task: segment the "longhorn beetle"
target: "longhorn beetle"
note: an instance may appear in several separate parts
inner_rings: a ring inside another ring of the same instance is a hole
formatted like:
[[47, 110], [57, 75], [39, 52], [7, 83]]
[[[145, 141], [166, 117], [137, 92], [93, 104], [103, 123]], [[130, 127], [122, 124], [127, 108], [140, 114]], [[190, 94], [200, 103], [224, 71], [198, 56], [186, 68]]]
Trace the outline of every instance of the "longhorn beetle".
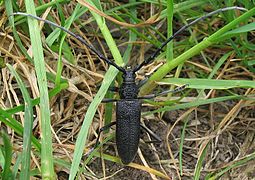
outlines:
[[169, 90], [159, 93], [148, 95], [142, 97], [138, 97], [139, 89], [141, 86], [135, 82], [136, 76], [136, 72], [140, 70], [144, 66], [150, 64], [169, 42], [175, 38], [178, 34], [197, 22], [215, 14], [225, 11], [237, 9], [240, 10], [247, 10], [240, 7], [233, 6], [235, 7], [228, 7], [216, 10], [205, 15], [193, 21], [186, 25], [181, 28], [165, 41], [149, 58], [145, 60], [140, 64], [132, 68], [130, 67], [126, 68], [118, 66], [116, 63], [108, 59], [96, 50], [93, 46], [89, 44], [80, 36], [52, 22], [33, 15], [20, 12], [14, 13], [11, 15], [19, 15], [31, 17], [49, 24], [61, 29], [72, 36], [80, 41], [102, 60], [118, 69], [122, 74], [123, 81], [118, 91], [120, 98], [119, 100], [115, 99], [108, 99], [104, 102], [116, 102], [116, 121], [109, 124], [101, 128], [98, 135], [95, 146], [93, 149], [98, 146], [100, 134], [105, 130], [109, 128], [114, 125], [116, 125], [116, 142], [118, 153], [121, 159], [123, 164], [129, 164], [134, 158], [137, 152], [140, 136], [140, 129], [142, 128], [159, 141], [161, 140], [149, 130], [145, 127], [140, 124], [141, 110], [141, 99], [150, 99], [159, 96], [179, 91], [186, 87], [186, 85], [180, 87], [173, 90]]

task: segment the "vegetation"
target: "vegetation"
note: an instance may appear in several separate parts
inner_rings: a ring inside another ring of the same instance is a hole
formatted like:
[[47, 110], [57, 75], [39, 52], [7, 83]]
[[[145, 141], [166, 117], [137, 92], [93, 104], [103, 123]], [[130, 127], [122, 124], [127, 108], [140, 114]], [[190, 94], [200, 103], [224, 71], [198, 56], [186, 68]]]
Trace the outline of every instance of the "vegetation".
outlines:
[[[255, 26], [253, 17], [255, 13], [254, 2], [247, 0], [221, 0], [217, 1], [205, 0], [198, 1], [194, 0], [179, 1], [165, 0], [158, 1], [142, 0], [117, 1], [81, 0], [73, 1], [65, 0], [45, 1], [41, 0], [36, 4], [29, 0], [20, 2], [6, 0], [0, 2], [1, 31], [0, 36], [0, 79], [0, 115], [1, 127], [0, 162], [2, 179], [21, 179], [40, 178], [47, 179], [66, 178], [95, 179], [105, 178], [121, 179], [127, 177], [134, 179], [217, 179], [221, 177], [227, 177], [231, 179], [243, 179], [255, 176], [255, 154], [254, 71], [254, 32]], [[150, 137], [143, 133], [138, 154], [133, 163], [124, 168], [115, 151], [114, 128], [103, 135], [100, 146], [88, 155], [89, 150], [94, 146], [98, 129], [114, 119], [115, 105], [100, 103], [104, 97], [119, 97], [108, 90], [110, 86], [115, 87], [121, 83], [121, 75], [115, 67], [110, 67], [76, 39], [56, 28], [33, 19], [22, 16], [13, 16], [12, 12], [26, 12], [54, 22], [81, 36], [107, 58], [114, 60], [120, 66], [134, 66], [150, 56], [167, 38], [187, 23], [217, 9], [232, 6], [246, 7], [246, 12], [233, 10], [218, 14], [199, 22], [177, 36], [152, 63], [139, 71], [137, 81], [143, 80], [146, 75], [150, 79], [142, 86], [140, 95], [149, 94], [153, 91], [161, 91], [185, 84], [190, 85], [182, 92], [146, 101], [143, 106], [143, 117], [141, 121], [164, 140], [161, 144], [144, 144]]]

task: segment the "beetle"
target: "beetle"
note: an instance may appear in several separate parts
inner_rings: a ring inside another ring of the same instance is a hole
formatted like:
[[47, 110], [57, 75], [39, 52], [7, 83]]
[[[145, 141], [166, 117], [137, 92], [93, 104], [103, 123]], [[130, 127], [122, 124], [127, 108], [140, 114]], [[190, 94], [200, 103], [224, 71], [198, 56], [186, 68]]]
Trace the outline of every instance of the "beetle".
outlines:
[[142, 85], [136, 83], [136, 74], [142, 67], [151, 63], [160, 53], [167, 44], [171, 41], [179, 34], [186, 29], [196, 23], [208, 17], [221, 12], [235, 9], [242, 10], [247, 10], [236, 6], [219, 9], [214, 11], [213, 11], [195, 20], [184, 26], [177, 31], [162, 44], [149, 58], [145, 60], [140, 64], [133, 68], [129, 67], [125, 68], [117, 65], [116, 63], [106, 58], [91, 45], [85, 40], [80, 36], [70, 31], [59, 25], [52, 22], [30, 14], [19, 12], [14, 13], [11, 15], [19, 15], [31, 17], [49, 24], [61, 29], [72, 36], [80, 41], [102, 60], [118, 69], [122, 74], [123, 81], [118, 91], [120, 99], [107, 99], [103, 102], [116, 102], [116, 121], [109, 124], [103, 127], [99, 131], [98, 136], [96, 140], [95, 146], [90, 152], [98, 146], [100, 134], [105, 130], [109, 128], [114, 125], [116, 125], [116, 140], [117, 150], [123, 164], [126, 165], [133, 161], [137, 152], [140, 138], [140, 132], [141, 128], [143, 129], [153, 136], [156, 140], [160, 141], [160, 138], [159, 138], [144, 126], [140, 124], [141, 112], [141, 99], [150, 99], [159, 96], [180, 91], [188, 85], [184, 85], [173, 90], [169, 90], [158, 93], [138, 97], [139, 89]]

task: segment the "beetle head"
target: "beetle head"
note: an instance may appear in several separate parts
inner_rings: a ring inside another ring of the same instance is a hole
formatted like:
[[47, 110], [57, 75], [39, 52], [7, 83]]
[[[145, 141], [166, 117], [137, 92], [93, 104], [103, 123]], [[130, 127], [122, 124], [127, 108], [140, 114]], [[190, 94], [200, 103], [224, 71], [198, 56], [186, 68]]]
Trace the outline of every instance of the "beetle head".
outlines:
[[131, 68], [132, 67], [127, 67], [126, 71], [124, 72], [122, 78], [123, 76], [123, 83], [127, 83], [127, 84], [131, 83], [135, 83], [136, 74], [135, 73]]

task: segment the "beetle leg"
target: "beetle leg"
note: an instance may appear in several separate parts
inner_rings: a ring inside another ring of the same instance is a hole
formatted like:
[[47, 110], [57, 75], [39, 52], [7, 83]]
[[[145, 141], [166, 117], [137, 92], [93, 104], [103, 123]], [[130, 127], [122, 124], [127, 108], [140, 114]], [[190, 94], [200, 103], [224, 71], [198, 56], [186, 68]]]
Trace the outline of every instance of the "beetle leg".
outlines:
[[119, 100], [117, 99], [113, 99], [105, 98], [100, 102], [104, 103], [115, 102]]
[[118, 92], [119, 90], [119, 88], [117, 87], [109, 87], [108, 90], [112, 92]]
[[162, 142], [161, 138], [152, 131], [147, 127], [145, 125], [141, 124], [140, 123], [140, 127], [144, 130], [151, 136], [155, 139], [151, 141], [146, 141], [146, 143], [161, 143]]
[[115, 121], [113, 122], [112, 122], [106, 125], [99, 129], [98, 135], [95, 145], [93, 149], [95, 149], [99, 144], [99, 139], [102, 132], [108, 130], [111, 126], [116, 125], [116, 121]]
[[137, 98], [139, 99], [151, 99], [156, 97], [159, 96], [165, 95], [169, 93], [174, 93], [179, 92], [183, 90], [187, 87], [188, 87], [188, 84], [185, 84], [185, 85], [178, 87], [172, 90], [170, 90], [172, 89], [168, 90], [158, 93], [151, 94], [140, 97]]
[[[119, 90], [119, 88], [118, 87], [110, 86], [108, 89], [108, 91], [117, 93]], [[98, 84], [97, 86], [96, 84], [96, 88], [99, 89], [102, 84]]]
[[149, 77], [145, 77], [143, 80], [139, 81], [137, 86], [139, 90], [147, 81], [148, 81]]
[[112, 122], [108, 124], [99, 129], [98, 135], [96, 141], [96, 142], [93, 148], [89, 150], [89, 151], [85, 154], [88, 155], [95, 150], [100, 143], [99, 140], [100, 136], [102, 132], [108, 130], [111, 126], [116, 125], [116, 122]]

